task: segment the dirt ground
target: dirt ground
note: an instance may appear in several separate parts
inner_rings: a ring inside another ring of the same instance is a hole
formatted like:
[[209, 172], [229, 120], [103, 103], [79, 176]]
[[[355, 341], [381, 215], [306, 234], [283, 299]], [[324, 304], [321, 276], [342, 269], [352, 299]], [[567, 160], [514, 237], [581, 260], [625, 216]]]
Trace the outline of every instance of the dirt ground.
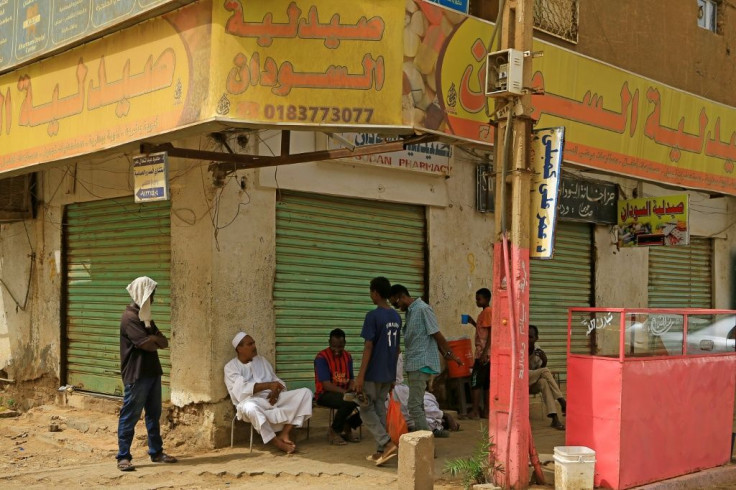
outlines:
[[[371, 435], [364, 430], [361, 442], [344, 446], [330, 446], [327, 441], [327, 410], [316, 410], [310, 425], [309, 439], [304, 428], [297, 431], [298, 453], [288, 456], [264, 445], [256, 433], [252, 454], [248, 449], [247, 431], [243, 429], [234, 447], [203, 451], [192, 447], [185, 431], [178, 430], [171, 432], [163, 428], [165, 450], [179, 458], [179, 463], [170, 465], [152, 463], [147, 459], [145, 427], [140, 421], [132, 450], [137, 471], [121, 473], [115, 466], [117, 417], [113, 411], [82, 410], [48, 403], [15, 412], [7, 409], [7, 402], [0, 410], [0, 488], [98, 487], [199, 489], [204, 488], [269, 488], [310, 490], [349, 485], [353, 488], [397, 488], [397, 457], [379, 469], [364, 459], [374, 449]], [[461, 480], [442, 472], [447, 460], [469, 456], [481, 437], [481, 421], [461, 420], [461, 431], [452, 433], [449, 438], [435, 439], [435, 489], [462, 489]], [[564, 433], [546, 427], [546, 420], [534, 421], [535, 438], [540, 453], [552, 453], [553, 445], [564, 445]], [[547, 464], [549, 481], [553, 480], [553, 464]]]

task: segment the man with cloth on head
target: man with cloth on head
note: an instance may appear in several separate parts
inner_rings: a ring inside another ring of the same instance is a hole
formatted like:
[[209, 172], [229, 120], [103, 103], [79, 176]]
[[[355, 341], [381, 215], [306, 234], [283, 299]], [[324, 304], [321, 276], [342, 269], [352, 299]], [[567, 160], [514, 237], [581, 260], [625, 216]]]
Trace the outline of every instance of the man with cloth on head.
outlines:
[[161, 377], [163, 373], [157, 351], [168, 347], [168, 341], [158, 328], [152, 319], [151, 306], [153, 302], [157, 283], [149, 277], [143, 276], [137, 278], [126, 287], [132, 300], [123, 313], [120, 324], [120, 351], [121, 373], [124, 386], [123, 403], [119, 413], [117, 468], [122, 471], [134, 471], [130, 450], [136, 425], [145, 408], [145, 421], [148, 437], [149, 454], [151, 461], [158, 463], [177, 463], [177, 458], [164, 453], [159, 421], [162, 411]]
[[294, 426], [300, 427], [312, 416], [312, 392], [307, 387], [286, 392], [285, 383], [277, 377], [270, 363], [264, 358], [258, 355], [254, 339], [243, 332], [238, 332], [232, 340], [232, 344], [236, 352], [236, 357], [227, 363], [224, 368], [224, 380], [231, 399], [236, 408], [237, 417], [241, 420], [246, 419], [259, 433], [266, 444], [270, 442], [289, 455], [296, 450], [296, 445], [290, 438], [290, 431]]

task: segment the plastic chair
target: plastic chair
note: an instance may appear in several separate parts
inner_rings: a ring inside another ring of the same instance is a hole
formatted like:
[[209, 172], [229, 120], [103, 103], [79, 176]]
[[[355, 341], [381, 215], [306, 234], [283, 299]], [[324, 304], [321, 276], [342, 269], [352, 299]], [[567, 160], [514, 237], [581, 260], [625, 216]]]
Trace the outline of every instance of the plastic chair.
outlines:
[[[252, 423], [244, 419], [243, 422], [250, 424], [249, 449], [249, 453], [250, 451], [252, 454], [253, 438], [254, 429]], [[237, 418], [237, 412], [233, 418], [231, 424], [231, 443], [230, 447], [232, 448], [234, 445], [234, 427], [235, 423], [238, 419]], [[309, 439], [310, 431], [310, 419], [308, 419], [306, 425], [307, 435], [307, 439]], [[361, 436], [362, 438], [362, 431]]]
[[[235, 423], [238, 419], [237, 418], [237, 413], [233, 418], [231, 424], [231, 443], [230, 447], [232, 448], [234, 445], [234, 427]], [[253, 425], [249, 422], [244, 420], [244, 422], [249, 423], [250, 425], [250, 435], [249, 452], [251, 452], [252, 454], [253, 438], [253, 431], [254, 433]]]

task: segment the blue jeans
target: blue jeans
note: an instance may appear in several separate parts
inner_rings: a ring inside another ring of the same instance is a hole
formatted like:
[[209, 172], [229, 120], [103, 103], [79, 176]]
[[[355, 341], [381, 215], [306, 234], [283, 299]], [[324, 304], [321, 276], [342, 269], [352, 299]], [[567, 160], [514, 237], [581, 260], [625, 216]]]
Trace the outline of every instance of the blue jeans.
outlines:
[[161, 384], [161, 376], [138, 379], [135, 383], [124, 386], [123, 404], [119, 415], [118, 437], [119, 451], [116, 457], [117, 460], [126, 459], [131, 460], [130, 448], [134, 437], [135, 426], [139, 419], [143, 410], [145, 409], [145, 421], [148, 437], [149, 455], [153, 457], [163, 452], [163, 445], [160, 433], [160, 426], [159, 421], [162, 411]]
[[407, 378], [409, 389], [409, 397], [407, 407], [410, 417], [413, 421], [415, 430], [429, 430], [424, 409], [424, 395], [427, 386], [427, 382], [430, 378], [430, 374], [418, 371], [407, 372]]
[[384, 447], [391, 439], [386, 430], [386, 400], [391, 387], [391, 383], [383, 383], [364, 381], [363, 393], [369, 397], [371, 402], [367, 407], [361, 407], [360, 412], [361, 418], [364, 424], [372, 434], [376, 442], [376, 452], [383, 452]]

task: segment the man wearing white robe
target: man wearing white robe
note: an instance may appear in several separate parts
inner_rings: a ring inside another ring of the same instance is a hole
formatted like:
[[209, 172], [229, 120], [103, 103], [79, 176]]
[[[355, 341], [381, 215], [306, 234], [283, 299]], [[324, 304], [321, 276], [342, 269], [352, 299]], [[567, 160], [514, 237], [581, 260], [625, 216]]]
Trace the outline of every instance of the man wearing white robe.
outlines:
[[265, 443], [271, 443], [286, 453], [293, 453], [296, 449], [296, 444], [288, 437], [293, 426], [300, 427], [312, 416], [312, 392], [307, 387], [286, 392], [285, 383], [277, 377], [270, 363], [258, 354], [253, 338], [240, 331], [233, 339], [232, 343], [236, 351], [236, 357], [227, 363], [224, 368], [224, 380], [232, 401], [235, 405], [238, 419], [249, 421], [260, 434]]

